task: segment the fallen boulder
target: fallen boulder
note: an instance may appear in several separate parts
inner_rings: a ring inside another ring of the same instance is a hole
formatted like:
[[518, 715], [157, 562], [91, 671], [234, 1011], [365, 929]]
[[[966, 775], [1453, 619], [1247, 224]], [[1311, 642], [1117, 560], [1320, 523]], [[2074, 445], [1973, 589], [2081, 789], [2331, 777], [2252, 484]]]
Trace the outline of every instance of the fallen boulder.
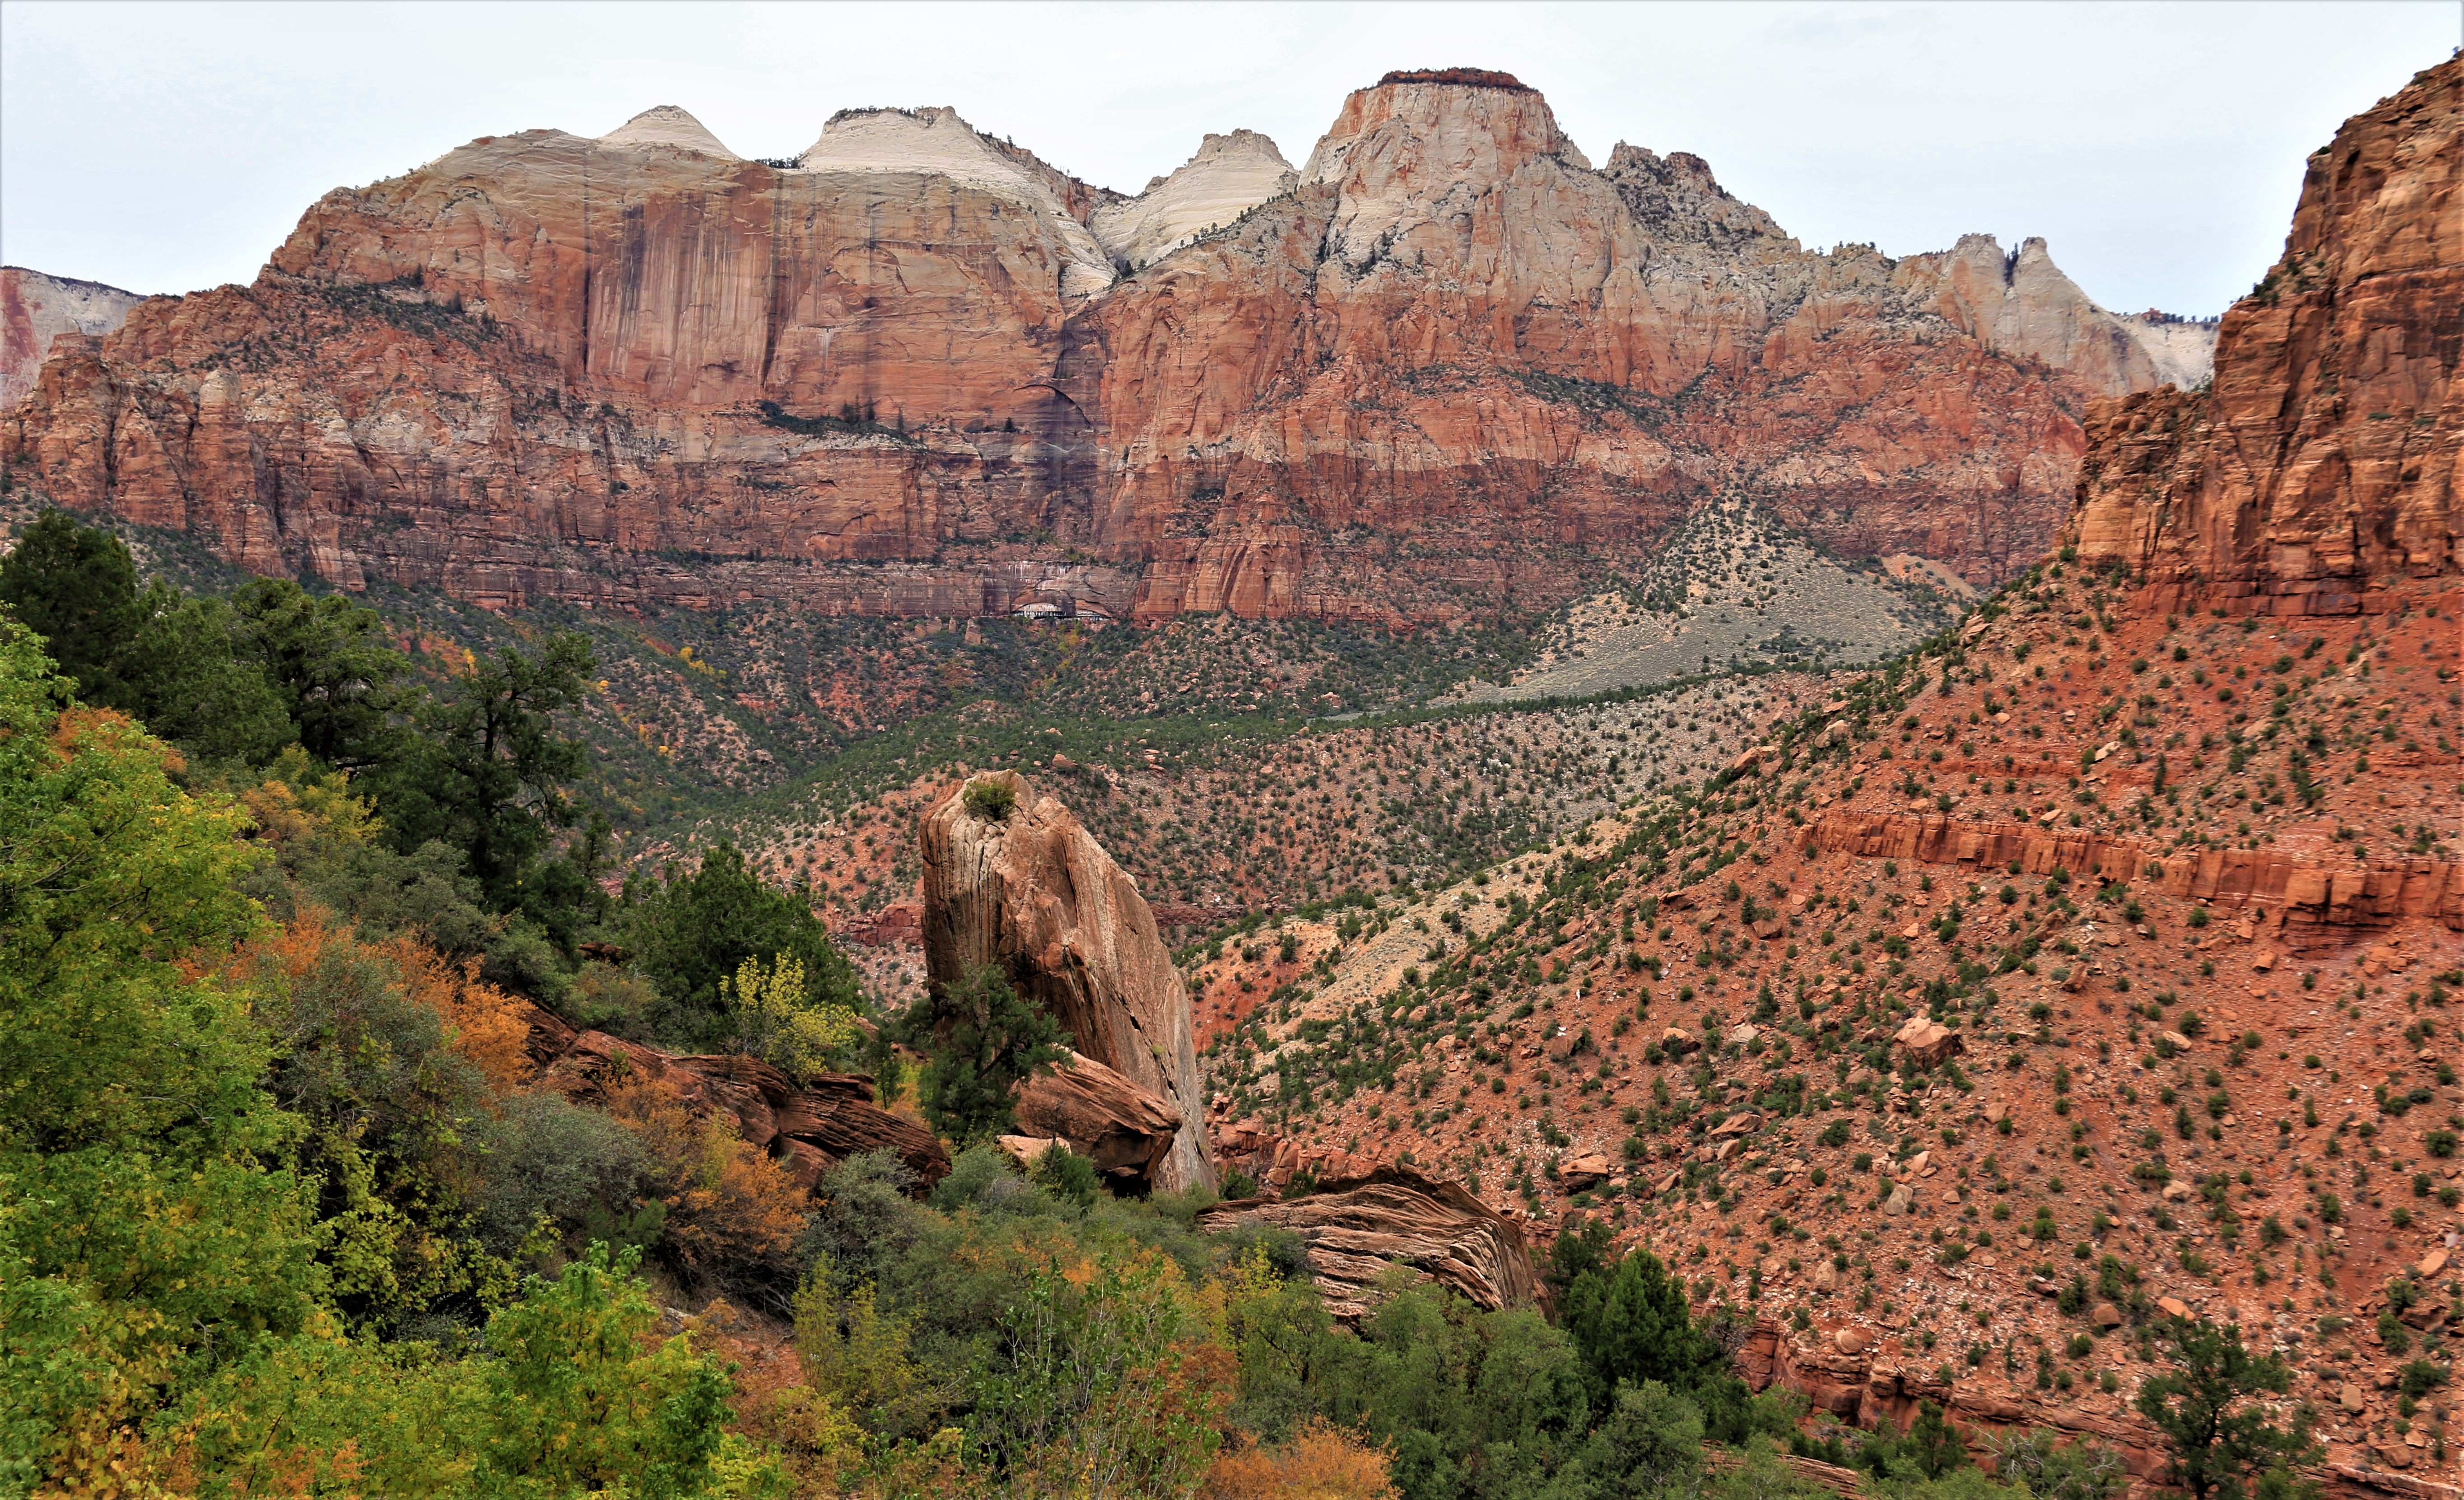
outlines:
[[1521, 1230], [1455, 1182], [1433, 1180], [1400, 1166], [1383, 1166], [1362, 1178], [1331, 1180], [1307, 1196], [1280, 1201], [1256, 1199], [1222, 1202], [1199, 1215], [1199, 1229], [1221, 1234], [1249, 1224], [1269, 1224], [1299, 1235], [1315, 1284], [1334, 1316], [1354, 1321], [1368, 1312], [1376, 1279], [1390, 1265], [1409, 1266], [1485, 1310], [1541, 1303], [1544, 1293]]
[[1614, 1175], [1615, 1165], [1608, 1156], [1598, 1153], [1588, 1153], [1570, 1158], [1561, 1164], [1559, 1171], [1560, 1185], [1569, 1193], [1579, 1192], [1599, 1185]]
[[1012, 771], [978, 776], [953, 789], [924, 817], [919, 839], [923, 874], [922, 938], [931, 983], [952, 986], [985, 965], [999, 965], [1021, 993], [1060, 1021], [1077, 1052], [1111, 1070], [1163, 1101], [1179, 1119], [1170, 1147], [1150, 1172], [1153, 1186], [1169, 1191], [1215, 1184], [1215, 1171], [1205, 1150], [1200, 1083], [1188, 996], [1138, 888], [1065, 806]]
[[1921, 1069], [1934, 1067], [1950, 1058], [1965, 1053], [1963, 1035], [1925, 1017], [1912, 1017], [1899, 1028], [1893, 1040], [1906, 1065]]
[[1154, 1170], [1171, 1149], [1183, 1120], [1163, 1098], [1100, 1063], [1071, 1051], [1054, 1070], [1027, 1078], [1016, 1092], [1014, 1116], [1019, 1132], [1030, 1136], [1064, 1139], [1074, 1153], [1089, 1158], [1119, 1188], [1137, 1190], [1152, 1186]]

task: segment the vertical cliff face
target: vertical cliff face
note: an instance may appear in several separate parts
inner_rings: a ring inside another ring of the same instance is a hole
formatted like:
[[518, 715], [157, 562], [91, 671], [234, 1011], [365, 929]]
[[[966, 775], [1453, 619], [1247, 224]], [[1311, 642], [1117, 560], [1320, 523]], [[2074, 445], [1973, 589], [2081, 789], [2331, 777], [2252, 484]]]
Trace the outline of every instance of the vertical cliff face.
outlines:
[[116, 330], [143, 297], [99, 283], [55, 276], [22, 267], [0, 266], [0, 409], [12, 406], [33, 386], [35, 373], [48, 355], [55, 339], [63, 333], [100, 338]]
[[1177, 1134], [1159, 1160], [1140, 1164], [1154, 1185], [1172, 1192], [1216, 1181], [1204, 1145], [1203, 1109], [1187, 993], [1135, 885], [1059, 800], [1044, 795], [1013, 772], [976, 780], [1009, 790], [1015, 805], [1002, 817], [986, 816], [968, 806], [961, 784], [927, 813], [921, 828], [923, 943], [932, 982], [955, 985], [984, 965], [998, 965], [1023, 995], [1061, 1021], [1075, 1049], [1152, 1093], [1177, 1114]]
[[1990, 583], [2049, 543], [2074, 482], [2084, 399], [2178, 374], [2026, 245], [2013, 260], [1988, 239], [1900, 263], [1855, 246], [1815, 255], [1721, 188], [1700, 159], [1619, 146], [1595, 172], [1535, 92], [1500, 74], [1399, 74], [1353, 94], [1298, 173], [1260, 136], [1220, 136], [1135, 199], [1089, 186], [942, 109], [844, 111], [790, 164], [743, 160], [681, 109], [663, 105], [595, 140], [548, 129], [477, 140], [405, 176], [330, 194], [311, 208], [253, 285], [156, 302], [109, 338], [65, 345], [0, 426], [0, 461], [48, 499], [195, 531], [250, 568], [442, 586], [488, 604], [785, 601], [815, 609], [892, 614], [1002, 613], [1028, 600], [1153, 619], [1194, 610], [1408, 623], [1556, 604], [1714, 497], [1756, 499], [1844, 551], [1924, 554]]
[[2240, 612], [2301, 615], [2355, 612], [2386, 580], [2464, 572], [2457, 496], [2464, 466], [2464, 397], [2456, 381], [2464, 321], [2464, 62], [2451, 59], [2344, 126], [2330, 145], [2311, 157], [2284, 254], [2255, 290], [2224, 316], [2209, 392], [2155, 391], [2100, 408], [2090, 423], [2098, 447], [2082, 476], [2076, 534], [2083, 559], [2125, 564], [2143, 577], [2151, 608], [2226, 607]]

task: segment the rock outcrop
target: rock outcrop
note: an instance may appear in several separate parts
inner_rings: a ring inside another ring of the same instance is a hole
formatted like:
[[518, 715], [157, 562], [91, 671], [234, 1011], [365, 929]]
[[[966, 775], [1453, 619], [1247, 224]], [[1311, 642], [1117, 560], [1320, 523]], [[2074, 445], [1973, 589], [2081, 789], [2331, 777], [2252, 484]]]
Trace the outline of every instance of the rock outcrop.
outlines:
[[697, 1114], [723, 1114], [732, 1119], [741, 1139], [783, 1164], [799, 1185], [809, 1191], [833, 1167], [867, 1151], [888, 1150], [913, 1173], [918, 1191], [929, 1189], [950, 1171], [947, 1151], [924, 1125], [878, 1107], [870, 1077], [825, 1073], [798, 1085], [773, 1065], [741, 1054], [677, 1055], [593, 1030], [577, 1032], [555, 1016], [530, 1006], [528, 1049], [543, 1085], [572, 1098], [598, 1100], [616, 1077], [658, 1080], [673, 1088], [686, 1107]]
[[[1117, 866], [1065, 805], [1011, 771], [976, 778], [950, 790], [923, 820], [919, 840], [923, 901], [922, 940], [931, 982], [951, 985], [988, 964], [1001, 967], [1020, 992], [1061, 1021], [1077, 1051], [1144, 1090], [1176, 1117], [1170, 1147], [1148, 1172], [1153, 1185], [1170, 1192], [1216, 1182], [1205, 1148], [1200, 1086], [1187, 993], [1133, 880]], [[977, 784], [1002, 788], [1013, 802], [997, 817], [969, 807], [966, 791]]]
[[2214, 322], [2116, 317], [2096, 306], [2052, 261], [2044, 239], [2031, 236], [2009, 254], [1990, 235], [1969, 234], [1947, 253], [1908, 257], [1898, 264], [1894, 278], [1912, 291], [1932, 296], [1935, 312], [1991, 350], [2058, 367], [2103, 395], [2120, 395], [2170, 383], [2188, 388], [2206, 376], [2217, 328]]
[[2464, 346], [2464, 67], [2451, 59], [2344, 126], [2331, 144], [2311, 156], [2283, 255], [2255, 289], [2223, 317], [2211, 391], [2146, 391], [2092, 411], [2093, 460], [2083, 472], [2076, 536], [2083, 561], [2124, 564], [2139, 575], [2145, 612], [2222, 607], [2233, 612], [2294, 616], [2358, 612], [2376, 581], [2464, 572], [2464, 391], [2455, 378]]
[[99, 283], [55, 276], [21, 267], [0, 265], [0, 411], [11, 407], [33, 387], [35, 372], [49, 354], [55, 337], [65, 333], [99, 338], [117, 330], [143, 296]]
[[1156, 1168], [1171, 1152], [1182, 1125], [1182, 1114], [1161, 1096], [1090, 1058], [1073, 1052], [1053, 1070], [1031, 1077], [1016, 1092], [1016, 1128], [1033, 1137], [1063, 1140], [1076, 1155], [1088, 1157], [1119, 1191], [1136, 1192], [1154, 1184]]
[[1334, 1316], [1357, 1320], [1373, 1303], [1376, 1279], [1392, 1266], [1409, 1267], [1484, 1309], [1530, 1306], [1542, 1301], [1543, 1292], [1521, 1230], [1454, 1182], [1432, 1180], [1403, 1167], [1385, 1166], [1362, 1178], [1331, 1180], [1306, 1196], [1284, 1200], [1239, 1200], [1219, 1204], [1199, 1216], [1199, 1226], [1210, 1232], [1227, 1232], [1247, 1224], [1265, 1224], [1291, 1231], [1301, 1238], [1312, 1277]]
[[1812, 830], [1814, 847], [1865, 857], [1974, 865], [1982, 871], [2015, 866], [2020, 872], [2040, 877], [2057, 872], [2120, 881], [2144, 880], [2174, 898], [2255, 909], [2295, 952], [2344, 944], [2358, 935], [2409, 918], [2426, 918], [2464, 932], [2464, 864], [2425, 854], [2365, 864], [2358, 859], [2324, 860], [2253, 849], [2171, 849], [2145, 839], [2038, 828], [2001, 821], [1920, 814], [1836, 811], [1824, 814]]
[[480, 138], [406, 175], [324, 196], [250, 284], [157, 301], [106, 339], [65, 343], [0, 430], [0, 460], [47, 500], [197, 534], [229, 561], [263, 572], [444, 587], [483, 605], [708, 606], [771, 600], [844, 614], [977, 616], [1034, 607], [1154, 620], [1187, 611], [1415, 623], [1558, 604], [1711, 498], [1755, 499], [1841, 551], [1934, 559], [1984, 584], [2039, 553], [2065, 514], [2085, 435], [2074, 414], [2086, 399], [2189, 373], [2145, 354], [2146, 324], [2098, 309], [2031, 243], [2008, 258], [1990, 240], [1899, 263], [1855, 245], [1815, 254], [1721, 188], [1699, 158], [1618, 146], [1595, 171], [1535, 92], [1499, 75], [1447, 69], [1355, 91], [1298, 173], [1254, 133], [1210, 137], [1188, 164], [1133, 199], [1085, 184], [942, 109], [845, 111], [793, 162], [741, 160], [683, 110], [663, 105], [597, 139], [548, 129]]

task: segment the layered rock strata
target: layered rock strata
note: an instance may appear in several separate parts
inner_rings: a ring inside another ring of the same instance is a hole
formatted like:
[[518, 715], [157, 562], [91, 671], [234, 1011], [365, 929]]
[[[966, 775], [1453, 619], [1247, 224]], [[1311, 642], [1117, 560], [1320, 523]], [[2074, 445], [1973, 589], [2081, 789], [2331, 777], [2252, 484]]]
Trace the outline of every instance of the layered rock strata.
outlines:
[[1034, 1138], [1063, 1141], [1070, 1151], [1090, 1159], [1118, 1191], [1135, 1193], [1154, 1185], [1156, 1168], [1172, 1151], [1182, 1126], [1182, 1114], [1162, 1097], [1110, 1068], [1074, 1052], [1050, 1071], [1034, 1075], [1022, 1084], [1016, 1094], [1015, 1119], [1018, 1130]]
[[1392, 1267], [1408, 1267], [1484, 1309], [1532, 1306], [1544, 1295], [1520, 1229], [1454, 1182], [1434, 1180], [1402, 1166], [1384, 1166], [1362, 1178], [1331, 1180], [1305, 1197], [1277, 1200], [1251, 1199], [1224, 1202], [1203, 1212], [1197, 1223], [1206, 1232], [1227, 1232], [1251, 1223], [1270, 1224], [1298, 1234], [1313, 1279], [1334, 1316], [1356, 1321], [1373, 1306], [1377, 1280]]
[[619, 1078], [656, 1081], [674, 1089], [683, 1105], [698, 1116], [722, 1114], [732, 1121], [740, 1139], [781, 1163], [801, 1188], [811, 1192], [826, 1173], [854, 1156], [888, 1150], [907, 1167], [918, 1191], [927, 1190], [950, 1171], [947, 1152], [923, 1124], [878, 1107], [872, 1079], [851, 1074], [824, 1074], [798, 1085], [773, 1065], [741, 1054], [677, 1055], [593, 1030], [578, 1032], [544, 1010], [531, 1006], [528, 1049], [543, 1085], [572, 1098], [601, 1101], [609, 1084]]

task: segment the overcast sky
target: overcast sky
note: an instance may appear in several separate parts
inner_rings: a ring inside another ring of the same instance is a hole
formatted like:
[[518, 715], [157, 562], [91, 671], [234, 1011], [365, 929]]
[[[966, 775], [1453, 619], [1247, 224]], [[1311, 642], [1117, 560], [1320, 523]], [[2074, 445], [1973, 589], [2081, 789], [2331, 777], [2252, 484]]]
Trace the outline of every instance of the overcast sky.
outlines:
[[740, 155], [794, 155], [841, 106], [942, 104], [1087, 179], [1131, 192], [1184, 161], [1206, 130], [1262, 129], [1299, 164], [1350, 91], [1395, 68], [1465, 65], [1506, 69], [1545, 92], [1571, 137], [1597, 164], [1618, 140], [1706, 157], [1721, 181], [1811, 246], [1870, 240], [1894, 256], [1946, 247], [1963, 232], [2048, 238], [2055, 259], [2107, 306], [2212, 314], [2249, 288], [2279, 252], [2305, 158], [2341, 122], [2452, 52], [2464, 11], [2454, 0], [2366, 4], [1085, 5], [0, 5], [0, 260], [148, 293], [247, 280], [319, 194], [401, 172], [475, 136], [544, 125], [598, 135], [657, 102], [688, 107]]

